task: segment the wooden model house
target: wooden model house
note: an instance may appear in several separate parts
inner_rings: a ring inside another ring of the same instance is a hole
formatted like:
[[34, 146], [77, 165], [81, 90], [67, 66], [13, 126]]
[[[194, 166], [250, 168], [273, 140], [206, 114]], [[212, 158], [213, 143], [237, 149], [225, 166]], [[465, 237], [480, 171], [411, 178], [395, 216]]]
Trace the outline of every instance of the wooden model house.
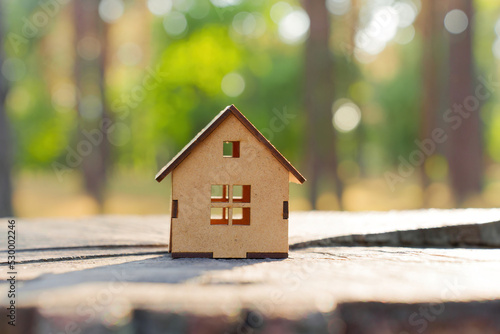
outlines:
[[289, 181], [301, 184], [306, 180], [251, 123], [235, 106], [231, 105], [221, 112], [156, 175], [156, 179], [159, 183], [172, 172], [172, 194], [170, 240], [169, 247], [173, 257], [246, 258], [286, 258], [288, 254], [288, 243]]

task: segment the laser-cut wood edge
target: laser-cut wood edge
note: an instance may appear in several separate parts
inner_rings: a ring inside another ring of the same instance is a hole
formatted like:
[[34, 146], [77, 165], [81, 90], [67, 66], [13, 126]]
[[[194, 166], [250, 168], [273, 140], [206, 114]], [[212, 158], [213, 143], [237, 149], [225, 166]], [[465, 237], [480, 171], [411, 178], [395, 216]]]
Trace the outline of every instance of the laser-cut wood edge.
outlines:
[[288, 258], [288, 253], [280, 252], [267, 252], [269, 253], [263, 252], [248, 252], [247, 255], [247, 259], [263, 259], [267, 258], [274, 259], [283, 259]]
[[[247, 252], [246, 257], [248, 259], [284, 259], [288, 258], [288, 253], [282, 252]], [[182, 258], [213, 258], [213, 252], [174, 252], [170, 255], [175, 259]]]
[[213, 252], [172, 252], [171, 254], [172, 258], [176, 259], [177, 258], [213, 258]]

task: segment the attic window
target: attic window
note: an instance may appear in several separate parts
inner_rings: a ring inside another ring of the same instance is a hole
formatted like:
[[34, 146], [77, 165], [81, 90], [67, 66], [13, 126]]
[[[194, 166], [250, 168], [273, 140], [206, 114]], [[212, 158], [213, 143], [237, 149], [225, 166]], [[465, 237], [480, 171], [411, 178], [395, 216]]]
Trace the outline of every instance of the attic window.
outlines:
[[223, 144], [223, 157], [227, 157], [238, 158], [240, 157], [240, 142], [238, 141], [224, 141]]

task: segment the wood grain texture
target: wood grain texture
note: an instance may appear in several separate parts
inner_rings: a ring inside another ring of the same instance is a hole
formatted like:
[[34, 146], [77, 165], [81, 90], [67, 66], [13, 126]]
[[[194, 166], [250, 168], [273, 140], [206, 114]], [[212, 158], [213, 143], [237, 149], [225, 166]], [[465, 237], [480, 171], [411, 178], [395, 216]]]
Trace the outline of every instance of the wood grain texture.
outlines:
[[[364, 234], [365, 240], [379, 233], [406, 233], [425, 228], [437, 236], [451, 228], [458, 235], [476, 240], [478, 236], [489, 242], [500, 239], [496, 228], [500, 210], [471, 209], [467, 210], [428, 210], [376, 213], [290, 212], [291, 237], [302, 242], [310, 241], [309, 247], [292, 249], [284, 259], [249, 259], [173, 258], [166, 250], [167, 245], [154, 246], [158, 240], [167, 240], [169, 225], [167, 216], [90, 217], [79, 219], [17, 219], [19, 250], [17, 306], [21, 323], [29, 325], [24, 333], [31, 331], [61, 333], [73, 323], [80, 332], [110, 333], [120, 331], [131, 333], [196, 332], [196, 328], [206, 333], [231, 332], [236, 328], [264, 332], [299, 332], [332, 333], [417, 333], [423, 328], [414, 321], [422, 309], [439, 311], [426, 324], [425, 333], [498, 333], [500, 248], [444, 248], [357, 246], [313, 246], [315, 240]], [[5, 259], [6, 252], [0, 265], [0, 307], [8, 304]], [[10, 333], [2, 321], [0, 332]], [[6, 234], [5, 225], [0, 225], [0, 232]]]
[[[67, 248], [80, 247], [91, 247], [168, 246], [170, 219], [169, 215], [127, 216], [109, 215], [77, 218], [16, 218], [17, 231], [16, 240], [18, 250], [31, 250], [35, 252], [45, 249], [55, 249], [62, 251]], [[304, 242], [313, 242], [328, 238], [345, 237], [356, 235], [367, 235], [396, 232], [413, 231], [420, 229], [439, 228], [450, 226], [481, 225], [497, 221], [500, 217], [500, 209], [458, 209], [454, 210], [426, 210], [379, 212], [358, 212], [360, 213], [311, 211], [305, 212], [291, 212], [289, 222], [289, 243], [291, 247]], [[483, 238], [491, 238], [492, 242], [500, 238], [495, 232], [483, 233]], [[0, 233], [5, 236], [7, 232], [7, 224], [0, 224]]]

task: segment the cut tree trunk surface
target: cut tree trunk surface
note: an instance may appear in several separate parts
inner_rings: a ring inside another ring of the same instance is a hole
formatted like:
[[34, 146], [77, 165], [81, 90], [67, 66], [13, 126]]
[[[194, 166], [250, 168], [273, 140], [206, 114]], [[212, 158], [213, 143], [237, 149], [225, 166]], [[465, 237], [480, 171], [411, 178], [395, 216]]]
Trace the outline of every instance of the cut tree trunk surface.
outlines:
[[[498, 209], [470, 209], [466, 210], [428, 210], [378, 213], [292, 212], [290, 216], [290, 251], [288, 260], [260, 260], [172, 259], [168, 251], [169, 216], [101, 216], [76, 219], [16, 219], [17, 327], [8, 326], [5, 315], [0, 324], [0, 333], [88, 333], [92, 332], [161, 333], [179, 332], [202, 333], [234, 332], [283, 333], [293, 332], [360, 333], [500, 333], [500, 226]], [[3, 310], [9, 304], [7, 279], [6, 250], [2, 250], [0, 300]], [[7, 235], [7, 219], [1, 226], [3, 236]]]

